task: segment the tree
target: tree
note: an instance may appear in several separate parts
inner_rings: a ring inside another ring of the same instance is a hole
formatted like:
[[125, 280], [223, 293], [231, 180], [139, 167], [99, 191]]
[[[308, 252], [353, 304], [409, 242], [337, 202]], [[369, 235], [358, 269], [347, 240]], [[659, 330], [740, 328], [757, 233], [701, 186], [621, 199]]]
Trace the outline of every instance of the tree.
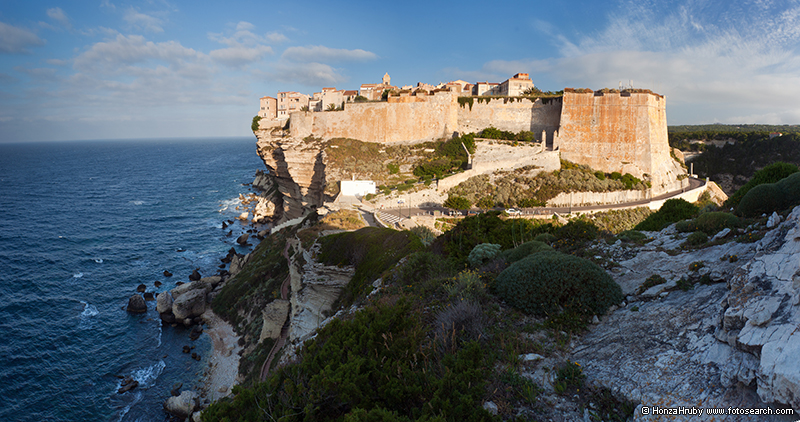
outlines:
[[471, 203], [468, 199], [458, 196], [449, 196], [443, 205], [448, 208], [459, 210], [469, 209], [471, 207]]
[[259, 123], [262, 117], [257, 115], [253, 117], [251, 127], [252, 131], [256, 131], [259, 130]]

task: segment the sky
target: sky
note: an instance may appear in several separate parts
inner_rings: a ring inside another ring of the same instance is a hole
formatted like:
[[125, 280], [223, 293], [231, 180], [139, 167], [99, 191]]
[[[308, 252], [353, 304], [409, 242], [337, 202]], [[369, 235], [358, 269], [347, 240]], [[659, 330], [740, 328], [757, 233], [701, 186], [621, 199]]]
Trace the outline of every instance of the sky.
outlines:
[[743, 123], [800, 124], [800, 0], [766, 1], [643, 0], [459, 1], [239, 1], [227, 2], [159, 0], [129, 2], [116, 0], [44, 1], [0, 0], [0, 142], [106, 139], [251, 136], [250, 123], [259, 108], [259, 98], [282, 91], [317, 92], [324, 86], [356, 90], [361, 83], [378, 83], [387, 71], [397, 86], [458, 80], [501, 82], [519, 71], [529, 73], [535, 85], [544, 90], [630, 86], [650, 89], [666, 96], [668, 124]]

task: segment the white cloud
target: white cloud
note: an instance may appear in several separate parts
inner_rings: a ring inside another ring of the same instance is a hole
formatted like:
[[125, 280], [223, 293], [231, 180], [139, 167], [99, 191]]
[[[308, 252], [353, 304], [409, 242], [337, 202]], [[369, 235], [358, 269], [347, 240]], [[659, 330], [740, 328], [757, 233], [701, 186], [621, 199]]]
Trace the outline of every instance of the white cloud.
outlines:
[[63, 26], [69, 30], [72, 26], [70, 20], [62, 9], [58, 7], [54, 7], [56, 8], [51, 8], [46, 11], [47, 15], [52, 19], [58, 22]]
[[377, 55], [371, 52], [360, 49], [349, 50], [345, 49], [336, 49], [318, 45], [320, 46], [294, 47], [290, 47], [285, 50], [281, 57], [288, 60], [299, 62], [343, 62], [354, 61], [359, 62], [377, 59]]
[[77, 56], [74, 61], [74, 66], [78, 71], [101, 70], [112, 72], [120, 71], [122, 67], [150, 62], [156, 62], [167, 63], [173, 66], [180, 66], [192, 61], [204, 60], [206, 56], [190, 48], [184, 47], [176, 41], [171, 41], [156, 43], [146, 40], [143, 36], [137, 35], [126, 36], [118, 34], [115, 39], [94, 44], [90, 49]]
[[309, 63], [296, 63], [281, 61], [274, 66], [274, 71], [266, 72], [265, 77], [271, 80], [283, 83], [297, 83], [308, 86], [320, 87], [321, 86], [332, 86], [346, 81], [346, 78], [339, 73], [336, 69], [326, 64], [313, 62]]
[[265, 35], [265, 38], [269, 41], [273, 43], [279, 43], [283, 42], [288, 41], [288, 38], [284, 35], [278, 32], [270, 32]]
[[262, 60], [266, 55], [273, 54], [273, 49], [267, 46], [248, 47], [241, 45], [221, 49], [212, 50], [209, 54], [212, 59], [231, 67], [240, 67], [250, 63]]
[[536, 84], [546, 80], [555, 90], [563, 87], [616, 88], [621, 81], [626, 86], [631, 79], [636, 87], [652, 89], [667, 96], [670, 120], [682, 123], [703, 123], [709, 121], [735, 122], [739, 119], [761, 119], [765, 122], [780, 123], [797, 123], [800, 113], [800, 56], [797, 51], [800, 44], [800, 6], [795, 1], [789, 7], [772, 3], [737, 3], [735, 7], [720, 6], [689, 0], [666, 7], [660, 2], [653, 0], [625, 3], [609, 14], [607, 24], [600, 30], [591, 34], [570, 38], [546, 23], [534, 23], [558, 48], [561, 57], [512, 61], [495, 60], [485, 63], [480, 72], [508, 75], [521, 71], [529, 71]]
[[125, 13], [123, 19], [130, 25], [135, 28], [153, 33], [159, 33], [163, 32], [163, 20], [159, 18], [139, 12], [132, 8], [130, 8]]
[[29, 47], [44, 45], [44, 41], [31, 31], [0, 22], [0, 53], [30, 53]]

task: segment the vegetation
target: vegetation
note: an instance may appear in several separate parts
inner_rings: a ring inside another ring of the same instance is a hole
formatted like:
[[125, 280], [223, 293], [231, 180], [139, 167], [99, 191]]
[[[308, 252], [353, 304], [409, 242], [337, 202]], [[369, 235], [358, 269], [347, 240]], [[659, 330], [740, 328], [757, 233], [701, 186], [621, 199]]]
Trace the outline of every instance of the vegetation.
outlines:
[[725, 228], [735, 228], [740, 226], [739, 219], [733, 214], [725, 212], [706, 212], [691, 220], [678, 222], [676, 228], [678, 232], [692, 232], [701, 231], [707, 235], [712, 236]]
[[527, 207], [544, 206], [546, 202], [563, 192], [605, 192], [634, 189], [639, 190], [647, 189], [648, 183], [640, 180], [629, 174], [622, 175], [597, 172], [588, 167], [562, 160], [562, 170], [551, 172], [540, 172], [534, 167], [526, 167], [507, 172], [498, 172], [492, 178], [488, 175], [481, 175], [470, 178], [450, 190], [450, 194], [463, 197], [483, 208], [491, 208], [495, 206], [508, 207]]
[[738, 206], [740, 201], [750, 190], [756, 186], [764, 184], [774, 183], [798, 171], [797, 165], [783, 162], [775, 162], [756, 172], [750, 180], [729, 197], [729, 199], [722, 205], [727, 208], [734, 208]]
[[[537, 240], [533, 240], [522, 244], [514, 248], [504, 251], [503, 256], [506, 261], [510, 264], [518, 261], [532, 254], [540, 252], [550, 251], [554, 250], [547, 243]], [[546, 233], [541, 235], [547, 235]]]
[[400, 232], [390, 229], [367, 227], [352, 232], [348, 232], [327, 236], [320, 239], [321, 249], [319, 260], [327, 265], [354, 265], [355, 273], [340, 299], [343, 306], [348, 306], [368, 293], [367, 289], [371, 287], [370, 283], [396, 264], [400, 259], [412, 252], [422, 249], [422, 244], [418, 237], [409, 232]]
[[482, 243], [475, 246], [469, 254], [467, 260], [471, 267], [479, 267], [485, 263], [497, 257], [501, 250], [501, 245], [489, 243]]
[[692, 217], [698, 213], [698, 207], [682, 199], [668, 199], [658, 211], [649, 216], [635, 227], [635, 230], [646, 231], [659, 231], [669, 225], [678, 221], [684, 220]]
[[747, 217], [755, 217], [762, 214], [767, 214], [778, 211], [781, 211], [793, 206], [800, 205], [800, 172], [796, 172], [785, 178], [775, 183], [770, 183], [758, 185], [752, 188], [741, 200], [736, 210], [737, 214]]
[[446, 141], [437, 143], [425, 143], [424, 146], [435, 146], [435, 151], [427, 161], [418, 165], [414, 169], [413, 174], [418, 177], [423, 178], [440, 178], [464, 168], [468, 162], [467, 150], [470, 154], [474, 154], [476, 148], [474, 138], [474, 134], [468, 134], [458, 137], [454, 137]]
[[514, 132], [500, 130], [490, 126], [489, 128], [484, 129], [476, 135], [477, 138], [481, 138], [516, 141], [531, 142], [536, 140], [533, 132], [523, 130], [515, 134]]
[[501, 297], [513, 306], [528, 313], [540, 316], [551, 316], [564, 313], [585, 317], [604, 314], [609, 306], [621, 302], [623, 298], [621, 289], [605, 271], [590, 261], [558, 252], [541, 252], [532, 255], [511, 265], [497, 277], [496, 290]]
[[252, 120], [251, 127], [252, 131], [256, 131], [259, 130], [259, 123], [261, 119], [261, 117], [257, 115], [255, 116], [254, 116]]
[[449, 195], [447, 199], [444, 201], [443, 206], [451, 209], [458, 210], [465, 210], [471, 208], [471, 203], [468, 199], [459, 196]]

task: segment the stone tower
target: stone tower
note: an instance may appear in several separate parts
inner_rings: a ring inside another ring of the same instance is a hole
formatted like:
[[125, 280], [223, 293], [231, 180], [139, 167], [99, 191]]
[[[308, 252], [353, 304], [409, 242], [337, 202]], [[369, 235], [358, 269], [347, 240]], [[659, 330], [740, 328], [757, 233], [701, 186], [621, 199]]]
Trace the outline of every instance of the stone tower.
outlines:
[[388, 73], [388, 72], [383, 76], [382, 80], [382, 84], [385, 85], [390, 85], [390, 79], [391, 79]]

